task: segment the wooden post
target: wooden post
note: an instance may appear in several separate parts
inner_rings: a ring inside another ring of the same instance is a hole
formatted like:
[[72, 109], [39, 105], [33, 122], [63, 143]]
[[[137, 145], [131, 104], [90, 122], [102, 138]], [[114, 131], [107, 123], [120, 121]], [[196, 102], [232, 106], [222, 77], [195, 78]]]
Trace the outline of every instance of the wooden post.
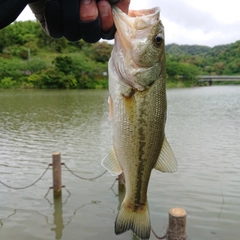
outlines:
[[125, 179], [123, 171], [118, 177], [118, 188], [119, 192], [125, 191]]
[[61, 197], [62, 193], [62, 189], [61, 174], [61, 154], [58, 152], [56, 152], [52, 154], [52, 161], [53, 179], [53, 187], [54, 197]]
[[187, 214], [185, 210], [181, 208], [173, 208], [169, 210], [169, 224], [166, 237], [167, 240], [185, 240], [187, 239], [186, 228], [186, 214]]

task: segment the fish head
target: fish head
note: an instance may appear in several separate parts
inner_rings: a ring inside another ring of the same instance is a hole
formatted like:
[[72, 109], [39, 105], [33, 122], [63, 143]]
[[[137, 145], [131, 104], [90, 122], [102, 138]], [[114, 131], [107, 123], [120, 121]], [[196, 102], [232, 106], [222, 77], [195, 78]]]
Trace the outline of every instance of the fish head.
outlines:
[[114, 22], [117, 30], [115, 36], [115, 44], [112, 56], [115, 60], [115, 67], [118, 73], [121, 77], [121, 80], [133, 88], [139, 91], [143, 91], [147, 89], [160, 77], [161, 73], [165, 73], [165, 53], [164, 32], [164, 28], [160, 19], [160, 11], [159, 7], [143, 10], [130, 10], [128, 14], [125, 13], [115, 6], [113, 9]]

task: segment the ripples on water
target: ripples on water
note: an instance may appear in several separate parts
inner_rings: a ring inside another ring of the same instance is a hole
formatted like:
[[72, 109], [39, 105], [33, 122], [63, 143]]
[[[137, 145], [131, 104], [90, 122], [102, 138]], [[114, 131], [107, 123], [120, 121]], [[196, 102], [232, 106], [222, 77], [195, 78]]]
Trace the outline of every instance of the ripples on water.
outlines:
[[[189, 239], [198, 240], [238, 240], [240, 236], [240, 215], [239, 211], [240, 201], [239, 173], [240, 167], [239, 159], [240, 155], [239, 141], [240, 131], [240, 88], [236, 86], [232, 87], [212, 87], [168, 90], [168, 114], [166, 134], [178, 161], [178, 172], [174, 174], [163, 174], [153, 170], [149, 191], [149, 202], [151, 213], [152, 224], [155, 230], [163, 235], [167, 225], [169, 208], [178, 206], [183, 207], [188, 211], [187, 226]], [[15, 186], [24, 186], [34, 181], [44, 170], [51, 161], [51, 153], [59, 150], [62, 154], [62, 161], [82, 176], [87, 177], [96, 176], [104, 171], [100, 165], [100, 161], [111, 147], [111, 124], [108, 119], [107, 91], [0, 91], [0, 180]], [[63, 182], [72, 194], [64, 205], [53, 204], [52, 193], [47, 196], [49, 202], [43, 197], [52, 183], [50, 170], [34, 187], [19, 191], [8, 189], [0, 185], [0, 238], [9, 240], [16, 239], [65, 239], [69, 240], [82, 239], [134, 239], [130, 232], [120, 236], [114, 236], [113, 227], [119, 201], [117, 196], [109, 188], [115, 179], [108, 174], [96, 181], [81, 181], [63, 169]], [[63, 202], [69, 195], [63, 189]]]

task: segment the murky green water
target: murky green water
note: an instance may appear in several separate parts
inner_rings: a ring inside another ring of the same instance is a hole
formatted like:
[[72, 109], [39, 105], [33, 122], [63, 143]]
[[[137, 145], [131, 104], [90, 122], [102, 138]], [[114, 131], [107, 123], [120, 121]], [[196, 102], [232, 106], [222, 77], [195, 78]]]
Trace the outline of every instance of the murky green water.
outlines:
[[[148, 193], [152, 226], [159, 235], [164, 235], [168, 222], [168, 209], [178, 206], [185, 208], [188, 213], [187, 222], [187, 230], [190, 240], [240, 240], [240, 146], [240, 87], [236, 86], [212, 87], [168, 90], [168, 105], [167, 136], [178, 161], [179, 168], [176, 174], [164, 174], [153, 170]], [[51, 161], [51, 153], [59, 150], [62, 154], [62, 160], [74, 171], [81, 176], [89, 178], [100, 174], [105, 170], [100, 166], [100, 161], [111, 147], [111, 124], [108, 119], [107, 91], [8, 91], [0, 91], [0, 180], [14, 187], [22, 187], [34, 182], [43, 172]], [[43, 179], [32, 187], [24, 190], [15, 190], [7, 188], [0, 184], [0, 239], [7, 240], [27, 240], [50, 239], [79, 240], [134, 239], [130, 232], [116, 237], [114, 233], [114, 222], [121, 196], [117, 196], [117, 185], [111, 190], [114, 179], [109, 173], [94, 181], [86, 181], [78, 179], [63, 167], [62, 182], [70, 192], [71, 196], [64, 188], [62, 200], [53, 200], [51, 190], [45, 199], [44, 196], [52, 185], [52, 173], [49, 169]], [[151, 239], [156, 239], [152, 234]]]

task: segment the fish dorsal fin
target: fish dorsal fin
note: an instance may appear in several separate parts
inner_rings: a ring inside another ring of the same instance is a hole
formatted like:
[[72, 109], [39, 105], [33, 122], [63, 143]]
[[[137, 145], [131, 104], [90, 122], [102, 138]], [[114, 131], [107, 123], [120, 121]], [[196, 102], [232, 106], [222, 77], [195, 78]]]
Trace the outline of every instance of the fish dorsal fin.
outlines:
[[177, 163], [175, 157], [165, 135], [161, 150], [160, 155], [156, 164], [154, 167], [157, 170], [164, 172], [175, 172], [177, 169]]
[[117, 176], [121, 174], [122, 172], [122, 170], [118, 162], [114, 149], [112, 148], [110, 152], [106, 155], [104, 159], [102, 160], [101, 165], [109, 171], [113, 176]]

